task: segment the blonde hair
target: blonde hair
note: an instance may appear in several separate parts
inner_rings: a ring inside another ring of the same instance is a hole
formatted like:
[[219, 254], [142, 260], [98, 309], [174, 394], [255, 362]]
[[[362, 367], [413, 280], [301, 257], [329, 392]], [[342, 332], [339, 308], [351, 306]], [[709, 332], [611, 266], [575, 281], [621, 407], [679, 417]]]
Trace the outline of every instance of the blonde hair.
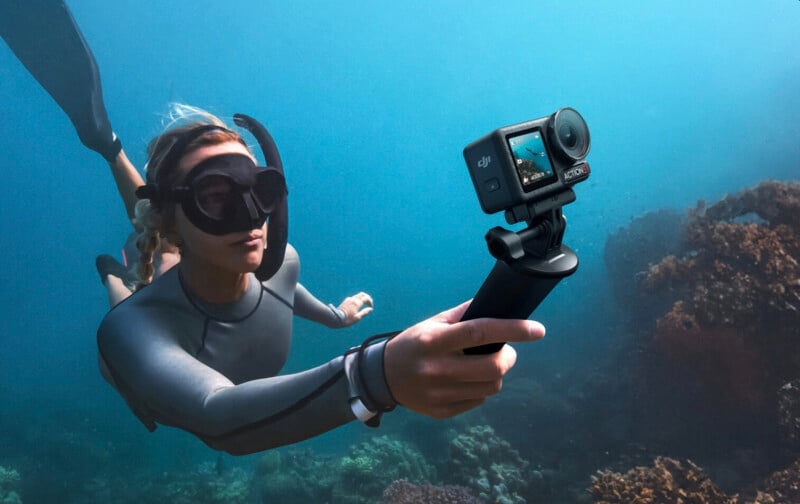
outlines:
[[[234, 141], [247, 146], [239, 134], [230, 130], [226, 124], [216, 116], [202, 109], [184, 104], [172, 103], [165, 119], [164, 131], [150, 142], [147, 149], [146, 179], [149, 184], [158, 181], [159, 186], [173, 188], [182, 177], [178, 169], [179, 160], [169, 165], [163, 164], [172, 148], [184, 134], [201, 126], [214, 125], [224, 129], [207, 131], [187, 145], [181, 157], [201, 147]], [[141, 256], [136, 271], [140, 281], [139, 288], [148, 285], [152, 282], [155, 270], [154, 257], [157, 251], [174, 246], [181, 248], [183, 240], [175, 233], [174, 226], [175, 203], [164, 201], [155, 202], [149, 199], [141, 199], [135, 205], [135, 225], [138, 232], [136, 244]]]

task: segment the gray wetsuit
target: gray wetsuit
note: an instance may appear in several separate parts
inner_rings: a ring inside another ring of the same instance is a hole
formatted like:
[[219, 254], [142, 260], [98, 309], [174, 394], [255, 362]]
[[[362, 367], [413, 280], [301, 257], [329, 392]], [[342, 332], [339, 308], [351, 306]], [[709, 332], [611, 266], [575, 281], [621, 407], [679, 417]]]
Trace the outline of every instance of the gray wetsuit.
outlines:
[[246, 454], [310, 438], [355, 419], [353, 401], [357, 398], [374, 411], [390, 410], [395, 404], [385, 380], [383, 369], [384, 342], [365, 346], [361, 352], [350, 352], [312, 369], [289, 375], [279, 375], [289, 353], [293, 316], [297, 315], [333, 327], [342, 326], [342, 317], [333, 306], [323, 304], [298, 283], [299, 259], [295, 250], [287, 245], [285, 260], [279, 271], [268, 281], [261, 283], [251, 274], [245, 295], [235, 303], [220, 305], [208, 304], [190, 294], [183, 286], [179, 267], [174, 268], [112, 309], [104, 318], [98, 330], [98, 343], [101, 372], [150, 430], [155, 429], [155, 422], [191, 431], [211, 447], [235, 454]]

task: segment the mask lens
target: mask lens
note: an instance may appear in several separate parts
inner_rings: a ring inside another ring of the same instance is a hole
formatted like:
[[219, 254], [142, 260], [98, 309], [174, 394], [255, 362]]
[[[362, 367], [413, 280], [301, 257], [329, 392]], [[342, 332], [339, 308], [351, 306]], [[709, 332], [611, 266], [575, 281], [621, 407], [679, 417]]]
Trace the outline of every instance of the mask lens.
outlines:
[[218, 175], [211, 175], [200, 178], [194, 185], [195, 200], [198, 208], [206, 215], [211, 218], [217, 220], [222, 220], [225, 216], [227, 204], [234, 190], [233, 184], [229, 177]]

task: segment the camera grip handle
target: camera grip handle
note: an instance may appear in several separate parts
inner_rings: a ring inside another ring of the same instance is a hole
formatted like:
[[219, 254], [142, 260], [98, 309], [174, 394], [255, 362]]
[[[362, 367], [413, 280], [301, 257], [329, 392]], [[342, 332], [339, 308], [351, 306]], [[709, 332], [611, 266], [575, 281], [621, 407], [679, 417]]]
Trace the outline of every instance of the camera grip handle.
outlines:
[[[480, 318], [518, 319], [527, 319], [561, 279], [573, 273], [577, 268], [578, 260], [573, 251], [566, 246], [562, 246], [557, 255], [546, 260], [524, 257], [509, 264], [503, 260], [498, 260], [479, 290], [461, 320], [470, 320]], [[493, 353], [499, 351], [505, 343], [493, 343], [464, 349], [464, 353], [469, 355]]]

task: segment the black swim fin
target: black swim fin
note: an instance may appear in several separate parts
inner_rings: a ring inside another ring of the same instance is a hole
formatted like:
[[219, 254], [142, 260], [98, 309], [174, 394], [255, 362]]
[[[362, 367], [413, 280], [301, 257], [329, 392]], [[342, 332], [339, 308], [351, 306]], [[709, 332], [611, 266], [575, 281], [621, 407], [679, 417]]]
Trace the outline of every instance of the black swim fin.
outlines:
[[0, 0], [0, 35], [27, 69], [53, 98], [70, 118], [83, 144], [112, 162], [122, 147], [110, 125], [103, 100], [100, 76], [94, 56], [79, 29], [70, 11], [63, 0]]

